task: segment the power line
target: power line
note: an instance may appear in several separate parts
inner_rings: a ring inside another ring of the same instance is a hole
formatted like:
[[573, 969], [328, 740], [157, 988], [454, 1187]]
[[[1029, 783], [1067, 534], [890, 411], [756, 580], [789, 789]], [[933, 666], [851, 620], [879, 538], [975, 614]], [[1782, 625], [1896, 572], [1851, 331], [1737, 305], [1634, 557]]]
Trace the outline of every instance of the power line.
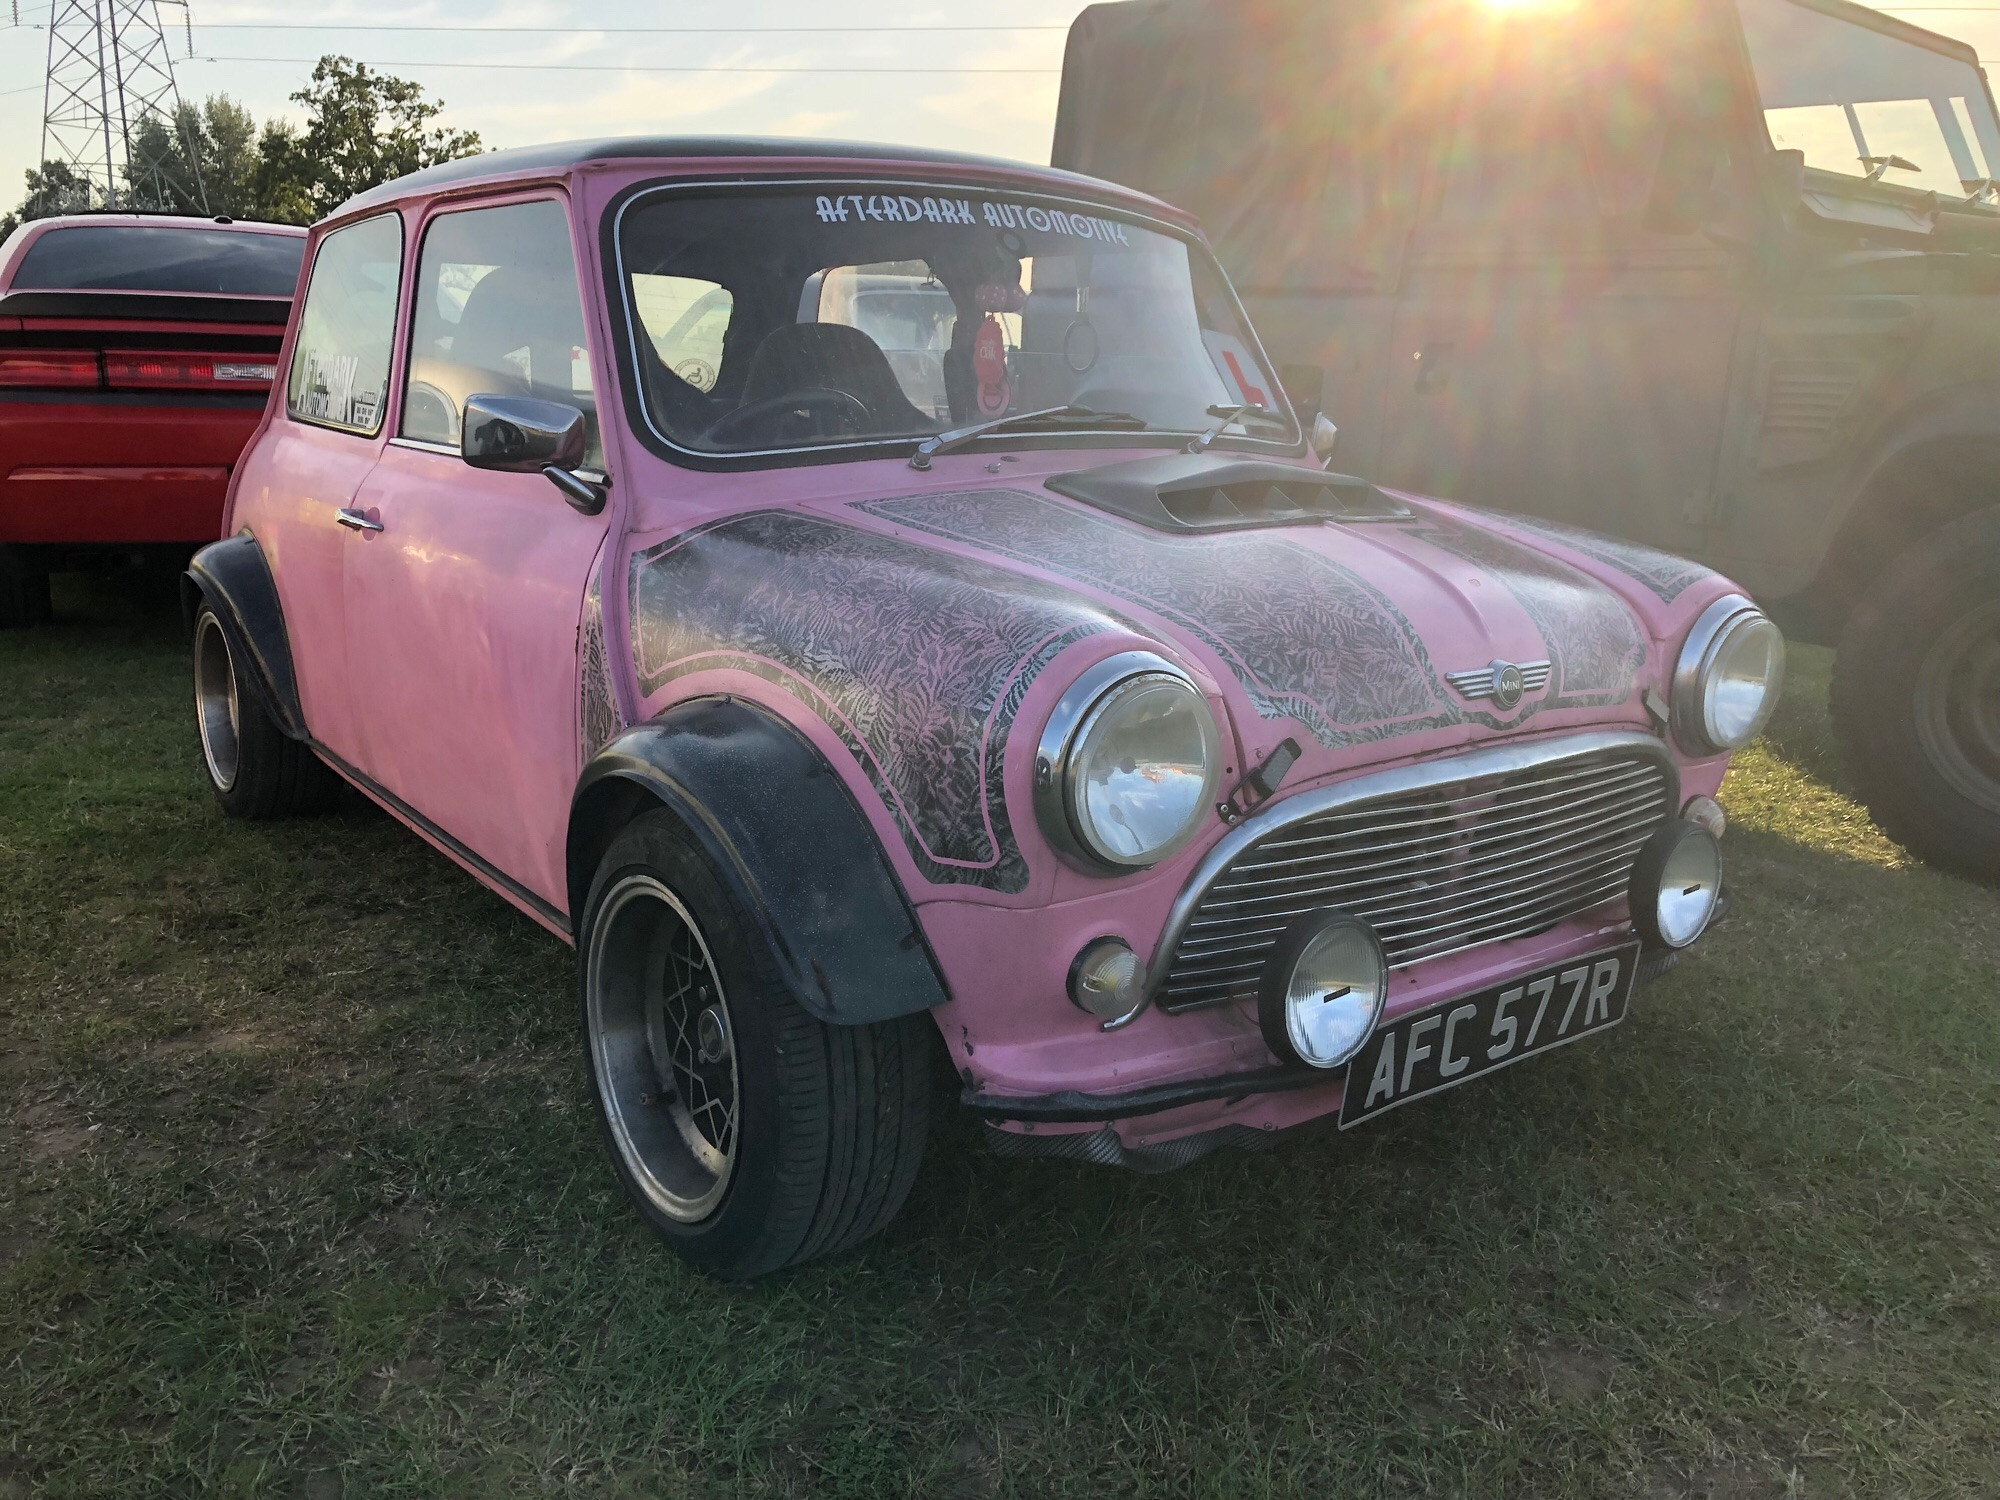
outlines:
[[[758, 68], [742, 66], [655, 66], [646, 62], [421, 62], [406, 60], [402, 62], [364, 62], [365, 68], [499, 68], [508, 72], [858, 72], [898, 74], [994, 74], [1060, 74], [1063, 68], [857, 68], [832, 68], [824, 66]], [[185, 58], [190, 62], [270, 62], [294, 68], [310, 68], [319, 58]]]
[[761, 35], [1007, 32], [1065, 32], [1070, 28], [1062, 24], [923, 25], [735, 26], [622, 26], [604, 25], [546, 26], [490, 25], [464, 26], [405, 24], [398, 25], [323, 23], [203, 23], [197, 28], [204, 31], [315, 31], [409, 33], [576, 35], [586, 33], [610, 33], [624, 35]]

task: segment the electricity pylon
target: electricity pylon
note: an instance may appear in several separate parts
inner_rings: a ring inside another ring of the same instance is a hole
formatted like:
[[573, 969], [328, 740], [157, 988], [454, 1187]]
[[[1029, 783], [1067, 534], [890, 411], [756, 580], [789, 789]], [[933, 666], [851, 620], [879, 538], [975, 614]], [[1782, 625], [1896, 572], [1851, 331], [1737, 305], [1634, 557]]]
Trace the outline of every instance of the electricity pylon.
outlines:
[[[161, 4], [178, 5], [187, 16], [187, 0], [54, 0], [51, 6], [41, 161], [65, 166], [74, 184], [64, 190], [74, 200], [62, 208], [158, 208], [172, 204], [163, 162], [147, 159], [138, 128], [151, 114], [160, 116], [170, 133], [178, 128], [180, 101], [160, 11]], [[190, 186], [204, 213], [207, 205], [194, 141], [183, 142], [192, 177]]]

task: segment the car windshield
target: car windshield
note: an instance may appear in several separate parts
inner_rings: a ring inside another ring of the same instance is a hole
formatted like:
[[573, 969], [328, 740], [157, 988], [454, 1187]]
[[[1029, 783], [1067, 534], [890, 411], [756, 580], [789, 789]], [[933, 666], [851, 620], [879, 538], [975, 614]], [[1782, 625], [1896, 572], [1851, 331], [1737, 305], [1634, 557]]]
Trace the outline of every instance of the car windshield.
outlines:
[[244, 296], [289, 297], [294, 293], [305, 244], [304, 235], [144, 225], [86, 225], [51, 229], [29, 247], [11, 282], [12, 290], [107, 290], [161, 293], [208, 293]]
[[1918, 189], [1971, 197], [1990, 197], [1995, 170], [2000, 168], [2000, 129], [1980, 70], [1967, 60], [1789, 0], [1738, 0], [1765, 115], [1775, 148], [1803, 150], [1808, 167]]
[[[1076, 202], [936, 186], [818, 183], [741, 189], [667, 189], [643, 197], [620, 217], [620, 267], [641, 388], [654, 429], [679, 448], [717, 456], [912, 439], [969, 423], [1066, 406], [1112, 415], [1127, 444], [1145, 432], [1197, 434], [1212, 424], [1211, 406], [1284, 406], [1232, 294], [1207, 252], [1178, 237]], [[1232, 424], [1225, 440], [1297, 443], [1294, 423]], [[1088, 415], [1070, 411], [1054, 426], [1089, 433]]]

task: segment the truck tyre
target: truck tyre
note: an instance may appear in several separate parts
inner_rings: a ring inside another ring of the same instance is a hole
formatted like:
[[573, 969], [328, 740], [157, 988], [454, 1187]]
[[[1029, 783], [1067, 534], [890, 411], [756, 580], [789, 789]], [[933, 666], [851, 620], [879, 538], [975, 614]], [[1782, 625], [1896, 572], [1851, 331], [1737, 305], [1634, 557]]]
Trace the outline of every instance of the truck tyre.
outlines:
[[588, 1070], [603, 1134], [618, 1176], [645, 1219], [688, 1263], [717, 1276], [743, 1279], [840, 1251], [882, 1229], [900, 1208], [915, 1178], [929, 1125], [931, 1022], [925, 1013], [869, 1025], [833, 1026], [811, 1017], [794, 1002], [757, 927], [677, 818], [663, 810], [636, 818], [613, 842], [596, 873], [578, 933], [580, 995]]
[[1868, 808], [1885, 832], [1930, 863], [1985, 882], [2000, 879], [2000, 510], [1990, 510], [1949, 525], [1906, 551], [1860, 598], [1840, 643], [1832, 681], [1831, 712], [1848, 766]]
[[39, 555], [30, 547], [8, 544], [0, 546], [0, 629], [47, 625], [52, 620], [52, 612], [48, 570]]
[[306, 744], [283, 735], [267, 711], [232, 650], [229, 637], [212, 607], [204, 603], [197, 612], [193, 635], [193, 685], [198, 736], [208, 780], [225, 815], [260, 820], [327, 811], [337, 800], [341, 781]]

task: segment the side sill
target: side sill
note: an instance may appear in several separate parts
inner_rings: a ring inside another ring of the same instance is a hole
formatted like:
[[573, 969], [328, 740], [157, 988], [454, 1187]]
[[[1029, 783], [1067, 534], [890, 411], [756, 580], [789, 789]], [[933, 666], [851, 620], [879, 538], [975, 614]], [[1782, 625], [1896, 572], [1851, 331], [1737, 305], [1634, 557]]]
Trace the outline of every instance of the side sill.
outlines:
[[510, 877], [388, 790], [316, 741], [308, 741], [317, 755], [370, 798], [384, 805], [475, 875], [569, 942], [574, 940], [570, 919], [552, 904]]

